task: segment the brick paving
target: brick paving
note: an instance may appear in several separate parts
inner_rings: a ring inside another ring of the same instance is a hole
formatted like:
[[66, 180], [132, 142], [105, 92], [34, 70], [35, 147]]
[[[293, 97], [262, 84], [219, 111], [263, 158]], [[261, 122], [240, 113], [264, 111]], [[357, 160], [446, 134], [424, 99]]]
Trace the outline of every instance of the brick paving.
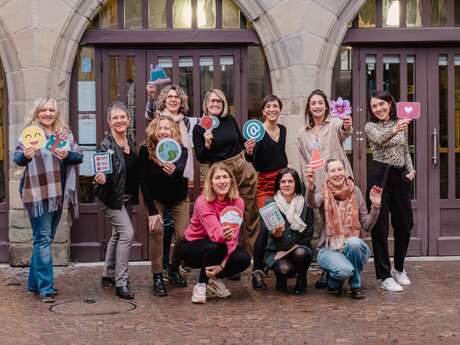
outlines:
[[363, 300], [354, 300], [349, 297], [337, 297], [311, 287], [318, 277], [318, 272], [309, 272], [309, 289], [307, 295], [300, 297], [280, 294], [274, 290], [274, 278], [272, 274], [266, 279], [271, 289], [263, 293], [253, 291], [250, 285], [248, 272], [244, 274], [241, 282], [225, 281], [232, 293], [232, 297], [224, 300], [208, 300], [207, 305], [194, 305], [190, 302], [191, 290], [197, 275], [196, 270], [188, 275], [189, 286], [185, 289], [169, 288], [169, 296], [164, 298], [153, 297], [150, 292], [151, 280], [148, 266], [131, 266], [130, 271], [131, 284], [136, 297], [132, 304], [115, 297], [113, 289], [101, 288], [99, 282], [102, 267], [69, 267], [56, 270], [56, 285], [61, 292], [51, 310], [36, 297], [25, 293], [27, 269], [0, 268], [0, 293], [3, 297], [0, 306], [0, 344], [235, 344], [380, 344], [460, 344], [460, 261], [445, 261], [440, 262], [409, 262], [406, 267], [414, 284], [402, 293], [388, 293], [376, 288], [373, 264], [368, 264], [364, 273], [363, 282], [367, 298]]

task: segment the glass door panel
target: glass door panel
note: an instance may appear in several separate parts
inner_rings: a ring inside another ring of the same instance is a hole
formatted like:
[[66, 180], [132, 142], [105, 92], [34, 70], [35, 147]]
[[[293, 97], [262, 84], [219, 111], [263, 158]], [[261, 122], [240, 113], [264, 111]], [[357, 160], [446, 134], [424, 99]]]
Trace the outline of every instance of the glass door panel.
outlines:
[[219, 60], [220, 69], [221, 73], [221, 84], [220, 88], [224, 93], [226, 95], [229, 107], [229, 112], [234, 115], [234, 61], [233, 56], [222, 56]]
[[199, 108], [201, 107], [199, 105], [195, 105], [193, 101], [194, 99], [193, 76], [193, 57], [179, 57], [179, 84], [185, 91], [188, 96], [188, 105], [189, 111], [188, 115], [192, 115], [196, 112], [194, 110], [196, 106]]
[[398, 102], [400, 98], [400, 55], [383, 55], [383, 90], [390, 92], [393, 96], [396, 102]]
[[439, 182], [440, 190], [439, 197], [442, 199], [448, 199], [449, 182], [448, 175], [448, 55], [439, 55], [438, 60], [438, 86], [439, 108], [439, 113], [438, 117], [439, 123], [439, 167], [440, 165]]
[[136, 87], [135, 83], [136, 77], [136, 73], [135, 56], [127, 56], [125, 59], [125, 72], [126, 94], [126, 105], [131, 115], [131, 119], [130, 124], [128, 130], [128, 134], [136, 144], [136, 101]]
[[200, 71], [200, 92], [201, 90], [200, 104], [202, 104], [205, 95], [207, 91], [214, 88], [214, 61], [212, 56], [210, 57], [200, 57], [199, 61]]

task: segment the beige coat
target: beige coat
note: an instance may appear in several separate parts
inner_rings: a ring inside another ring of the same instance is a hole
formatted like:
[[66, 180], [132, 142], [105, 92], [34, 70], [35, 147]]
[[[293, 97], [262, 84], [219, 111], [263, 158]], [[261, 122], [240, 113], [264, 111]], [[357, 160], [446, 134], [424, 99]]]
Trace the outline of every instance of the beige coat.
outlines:
[[[336, 118], [328, 117], [321, 125], [318, 139], [321, 158], [325, 161], [334, 158], [341, 158], [345, 163], [346, 175], [353, 177], [352, 168], [347, 158], [343, 143], [352, 133], [352, 126], [346, 130], [342, 130], [342, 120]], [[305, 174], [308, 164], [310, 163], [313, 149], [312, 145], [317, 141], [312, 129], [305, 126], [299, 130], [298, 137], [298, 145], [302, 177], [305, 184], [306, 184]], [[316, 171], [315, 185], [318, 190], [323, 184], [325, 180], [325, 167], [324, 167]]]

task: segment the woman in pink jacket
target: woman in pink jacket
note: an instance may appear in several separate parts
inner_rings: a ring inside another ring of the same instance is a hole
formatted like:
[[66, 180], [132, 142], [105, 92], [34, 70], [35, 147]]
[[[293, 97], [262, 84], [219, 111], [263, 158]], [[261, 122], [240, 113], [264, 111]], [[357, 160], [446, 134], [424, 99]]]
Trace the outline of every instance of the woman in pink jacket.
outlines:
[[193, 288], [192, 302], [204, 304], [206, 300], [206, 296], [229, 297], [231, 293], [222, 282], [222, 278], [236, 275], [248, 268], [250, 264], [250, 256], [244, 249], [237, 246], [240, 234], [240, 227], [235, 228], [228, 225], [221, 225], [220, 218], [222, 210], [229, 206], [237, 207], [242, 215], [244, 211], [244, 201], [239, 195], [236, 182], [232, 174], [224, 164], [216, 163], [209, 170], [204, 186], [203, 192], [196, 200], [190, 226], [185, 230], [185, 238], [182, 248], [183, 259], [191, 268], [201, 268], [198, 282]]

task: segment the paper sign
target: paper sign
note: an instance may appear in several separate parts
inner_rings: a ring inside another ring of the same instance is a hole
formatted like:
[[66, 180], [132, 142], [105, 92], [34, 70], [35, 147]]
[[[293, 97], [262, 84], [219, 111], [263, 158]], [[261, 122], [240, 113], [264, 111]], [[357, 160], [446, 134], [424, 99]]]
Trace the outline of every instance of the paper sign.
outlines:
[[160, 161], [165, 162], [174, 163], [180, 159], [182, 153], [182, 149], [179, 143], [175, 140], [171, 138], [165, 138], [160, 141], [157, 145], [156, 150], [156, 156]]
[[106, 152], [102, 152], [100, 153], [93, 153], [92, 156], [92, 169], [93, 175], [95, 175], [100, 172], [107, 174], [113, 173], [112, 172], [112, 161], [111, 154]]
[[81, 65], [81, 72], [84, 73], [90, 73], [92, 69], [92, 62], [91, 57], [87, 56], [86, 56], [82, 58]]
[[331, 109], [331, 116], [333, 117], [337, 117], [342, 118], [351, 114], [352, 112], [350, 104], [350, 102], [339, 97], [336, 101], [331, 101], [330, 107]]
[[420, 103], [418, 102], [398, 102], [396, 105], [397, 117], [401, 119], [416, 119], [420, 118]]
[[207, 115], [203, 115], [200, 119], [199, 121], [199, 125], [206, 130], [211, 130], [213, 127], [213, 121], [212, 117]]
[[246, 140], [255, 139], [257, 143], [258, 142], [263, 139], [263, 138], [265, 134], [265, 129], [262, 122], [258, 120], [248, 120], [243, 126], [243, 135]]
[[319, 149], [313, 149], [312, 154], [312, 158], [310, 162], [307, 166], [308, 167], [313, 169], [314, 170], [318, 170], [324, 167], [326, 163], [321, 157]]
[[78, 81], [78, 111], [82, 112], [83, 111], [96, 111], [96, 81]]
[[235, 230], [239, 228], [243, 221], [243, 213], [238, 207], [234, 206], [228, 206], [223, 209], [220, 214], [220, 221], [222, 225], [229, 225]]
[[281, 214], [281, 213], [278, 208], [274, 202], [268, 204], [260, 209], [259, 208], [259, 212], [265, 224], [269, 230], [273, 230], [274, 229], [280, 225], [284, 225], [285, 223], [284, 219]]
[[158, 65], [154, 68], [153, 65], [150, 65], [150, 81], [147, 83], [154, 85], [159, 85], [171, 82], [171, 80], [167, 75], [163, 68]]
[[25, 128], [22, 132], [19, 140], [23, 143], [24, 147], [35, 147], [39, 149], [45, 145], [46, 141], [45, 133], [44, 132], [40, 127], [31, 125]]
[[96, 145], [96, 114], [79, 114], [78, 121], [78, 139], [80, 145]]
[[67, 134], [58, 132], [59, 131], [55, 131], [50, 137], [45, 147], [48, 150], [53, 154], [55, 154], [56, 149], [61, 149], [65, 148], [69, 150], [69, 145], [67, 139]]

